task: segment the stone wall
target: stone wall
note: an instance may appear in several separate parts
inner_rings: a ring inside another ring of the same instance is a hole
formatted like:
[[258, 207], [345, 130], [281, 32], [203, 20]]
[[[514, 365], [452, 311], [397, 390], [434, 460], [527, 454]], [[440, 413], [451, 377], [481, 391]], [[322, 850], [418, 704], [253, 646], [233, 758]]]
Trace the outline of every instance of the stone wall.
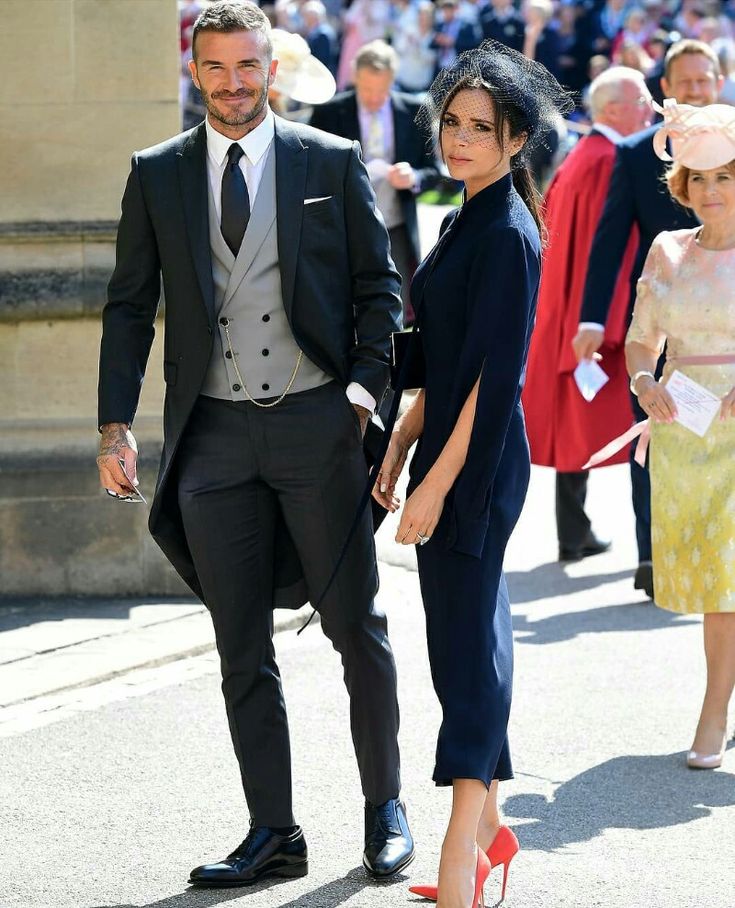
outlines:
[[[176, 0], [25, 0], [3, 4], [0, 51], [6, 70], [0, 90], [0, 596], [131, 594], [158, 595], [184, 590], [146, 532], [147, 508], [109, 500], [99, 488], [94, 460], [97, 448], [96, 391], [101, 308], [114, 259], [115, 227], [131, 154], [179, 132], [178, 85], [179, 56]], [[134, 430], [141, 446], [142, 490], [150, 502], [160, 452], [163, 387], [159, 329]]]

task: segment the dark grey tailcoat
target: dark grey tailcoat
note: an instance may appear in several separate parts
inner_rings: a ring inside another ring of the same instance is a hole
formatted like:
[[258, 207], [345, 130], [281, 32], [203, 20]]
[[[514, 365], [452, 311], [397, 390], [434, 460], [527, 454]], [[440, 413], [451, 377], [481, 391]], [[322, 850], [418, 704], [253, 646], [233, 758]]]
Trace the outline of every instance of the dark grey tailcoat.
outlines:
[[[176, 450], [204, 379], [211, 355], [216, 317], [208, 222], [206, 129], [203, 125], [135, 155], [123, 199], [117, 244], [117, 265], [111, 279], [103, 319], [99, 385], [99, 423], [133, 422], [152, 341], [161, 286], [166, 299], [164, 357], [165, 399], [163, 453], [149, 521], [150, 532], [182, 578], [200, 598], [201, 589], [186, 542], [177, 501], [175, 475]], [[295, 338], [308, 357], [343, 386], [358, 381], [380, 403], [388, 386], [390, 333], [398, 329], [400, 317], [399, 277], [390, 258], [388, 234], [375, 208], [374, 197], [357, 144], [276, 117], [277, 234], [284, 307]], [[299, 607], [306, 599], [300, 564], [283, 521], [278, 527], [274, 607]], [[306, 206], [305, 199], [324, 199]]]

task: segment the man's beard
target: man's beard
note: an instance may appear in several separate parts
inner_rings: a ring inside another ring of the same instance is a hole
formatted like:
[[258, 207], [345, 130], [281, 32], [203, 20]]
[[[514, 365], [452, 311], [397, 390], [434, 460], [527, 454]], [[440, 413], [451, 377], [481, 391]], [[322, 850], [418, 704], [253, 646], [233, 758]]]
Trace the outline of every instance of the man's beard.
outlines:
[[[251, 122], [261, 114], [267, 104], [268, 96], [268, 86], [266, 82], [260, 91], [253, 91], [245, 90], [236, 94], [217, 92], [210, 96], [202, 87], [201, 93], [208, 112], [211, 118], [227, 126], [242, 126]], [[221, 97], [238, 97], [254, 99], [254, 104], [248, 111], [234, 111], [230, 114], [225, 113], [215, 106], [216, 100]]]

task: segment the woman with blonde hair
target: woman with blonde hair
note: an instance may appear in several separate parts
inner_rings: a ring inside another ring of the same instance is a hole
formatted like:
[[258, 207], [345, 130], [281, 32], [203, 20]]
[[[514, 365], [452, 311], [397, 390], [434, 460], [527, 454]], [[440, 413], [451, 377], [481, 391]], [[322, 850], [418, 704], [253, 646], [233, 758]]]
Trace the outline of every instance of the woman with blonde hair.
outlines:
[[[703, 614], [707, 683], [705, 696], [687, 764], [692, 769], [713, 769], [721, 766], [727, 737], [728, 706], [735, 684], [735, 109], [723, 104], [697, 108], [665, 101], [665, 124], [653, 139], [658, 156], [671, 161], [665, 145], [670, 140], [674, 162], [666, 178], [673, 198], [695, 212], [702, 226], [658, 234], [651, 248], [638, 287], [633, 319], [626, 341], [626, 356], [632, 389], [649, 419], [651, 439], [652, 533], [656, 605], [674, 612]], [[718, 412], [702, 437], [679, 423], [677, 404], [666, 385], [677, 371], [720, 400]], [[652, 374], [666, 344], [666, 363], [660, 383]]]

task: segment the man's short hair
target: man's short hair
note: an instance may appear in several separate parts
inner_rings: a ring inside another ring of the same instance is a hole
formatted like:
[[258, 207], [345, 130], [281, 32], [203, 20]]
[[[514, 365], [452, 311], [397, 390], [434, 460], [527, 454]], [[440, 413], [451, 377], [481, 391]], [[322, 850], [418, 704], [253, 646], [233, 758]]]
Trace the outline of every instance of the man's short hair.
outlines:
[[270, 55], [272, 54], [271, 28], [270, 21], [262, 10], [255, 3], [248, 0], [219, 0], [203, 10], [194, 23], [192, 34], [192, 54], [196, 60], [196, 46], [197, 36], [202, 32], [230, 33], [240, 31], [251, 31], [260, 32]]
[[306, 0], [308, 1], [301, 6], [301, 14], [303, 15], [311, 13], [319, 17], [320, 20], [325, 20], [327, 16], [327, 10], [324, 4], [321, 0]]
[[664, 78], [670, 81], [671, 68], [673, 63], [682, 56], [699, 54], [705, 56], [711, 63], [715, 76], [719, 77], [721, 73], [719, 61], [715, 52], [707, 43], [693, 39], [684, 39], [673, 44], [669, 49], [664, 59]]
[[541, 14], [547, 23], [552, 18], [554, 11], [552, 0], [527, 0], [526, 8], [534, 10]]
[[397, 52], [391, 46], [381, 39], [377, 39], [366, 44], [358, 51], [354, 61], [355, 72], [365, 68], [378, 72], [389, 71], [395, 76], [399, 67], [399, 60]]
[[647, 93], [645, 78], [639, 70], [628, 67], [615, 65], [605, 70], [593, 80], [589, 88], [588, 103], [593, 120], [601, 114], [607, 104], [620, 99], [622, 84], [633, 83], [639, 86], [643, 92]]

